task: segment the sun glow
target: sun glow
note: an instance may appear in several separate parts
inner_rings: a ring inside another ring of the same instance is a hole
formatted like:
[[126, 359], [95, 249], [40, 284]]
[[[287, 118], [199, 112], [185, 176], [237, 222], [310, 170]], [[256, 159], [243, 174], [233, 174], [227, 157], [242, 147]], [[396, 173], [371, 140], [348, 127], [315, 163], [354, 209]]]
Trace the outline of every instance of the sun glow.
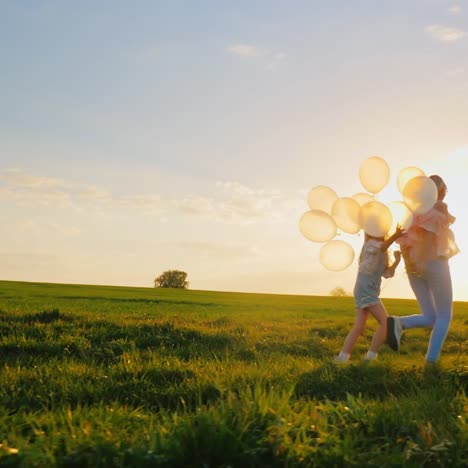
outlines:
[[466, 274], [466, 265], [468, 261], [468, 255], [466, 251], [464, 242], [468, 237], [468, 217], [466, 208], [467, 192], [468, 164], [468, 145], [453, 152], [431, 165], [433, 172], [438, 174], [443, 178], [447, 185], [448, 189], [445, 201], [447, 203], [449, 211], [456, 219], [452, 227], [460, 252], [452, 258], [450, 262], [451, 266], [454, 295], [455, 299], [459, 298], [465, 300], [467, 299], [468, 283], [468, 278]]

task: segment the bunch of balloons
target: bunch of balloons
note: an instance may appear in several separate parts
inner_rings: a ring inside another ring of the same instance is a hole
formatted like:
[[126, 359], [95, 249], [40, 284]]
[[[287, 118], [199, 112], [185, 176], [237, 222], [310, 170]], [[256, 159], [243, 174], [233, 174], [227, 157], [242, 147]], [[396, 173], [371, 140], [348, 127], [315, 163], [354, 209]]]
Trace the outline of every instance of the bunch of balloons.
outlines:
[[375, 196], [388, 184], [390, 177], [390, 168], [382, 157], [374, 156], [365, 160], [360, 166], [359, 179], [366, 192], [357, 193], [349, 197], [339, 197], [332, 188], [322, 185], [312, 188], [308, 194], [307, 202], [310, 210], [304, 213], [300, 219], [299, 226], [301, 233], [310, 241], [324, 244], [320, 250], [320, 263], [329, 271], [342, 271], [351, 265], [356, 255], [350, 243], [334, 238], [341, 233], [356, 234], [362, 230], [372, 236], [383, 237], [393, 233], [399, 224], [403, 229], [408, 229], [415, 215], [423, 214], [430, 210], [437, 200], [437, 186], [421, 169], [414, 167], [407, 167], [398, 172], [397, 185], [403, 199], [386, 204], [376, 200]]

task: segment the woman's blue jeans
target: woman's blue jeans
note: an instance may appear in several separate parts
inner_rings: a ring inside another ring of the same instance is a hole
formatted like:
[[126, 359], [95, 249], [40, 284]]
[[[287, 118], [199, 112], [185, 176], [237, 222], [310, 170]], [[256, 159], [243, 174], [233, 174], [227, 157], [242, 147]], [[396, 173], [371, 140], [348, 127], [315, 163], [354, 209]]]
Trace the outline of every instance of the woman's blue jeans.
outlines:
[[428, 263], [424, 273], [420, 275], [408, 274], [409, 281], [422, 313], [418, 315], [405, 316], [400, 318], [404, 329], [424, 327], [433, 329], [432, 330], [426, 356], [427, 362], [434, 362], [438, 360], [443, 345], [447, 334], [452, 317], [452, 287], [450, 271], [447, 259], [439, 258]]

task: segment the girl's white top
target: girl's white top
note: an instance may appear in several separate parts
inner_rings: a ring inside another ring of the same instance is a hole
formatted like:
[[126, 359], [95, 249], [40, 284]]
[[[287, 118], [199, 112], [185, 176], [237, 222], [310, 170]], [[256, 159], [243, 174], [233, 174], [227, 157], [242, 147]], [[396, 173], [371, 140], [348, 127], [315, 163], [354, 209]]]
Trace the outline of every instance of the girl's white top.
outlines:
[[373, 239], [369, 239], [364, 244], [360, 255], [359, 264], [359, 272], [368, 275], [375, 275], [382, 276], [385, 278], [389, 278], [393, 276], [392, 271], [388, 268], [387, 261], [387, 252], [380, 250], [384, 242]]

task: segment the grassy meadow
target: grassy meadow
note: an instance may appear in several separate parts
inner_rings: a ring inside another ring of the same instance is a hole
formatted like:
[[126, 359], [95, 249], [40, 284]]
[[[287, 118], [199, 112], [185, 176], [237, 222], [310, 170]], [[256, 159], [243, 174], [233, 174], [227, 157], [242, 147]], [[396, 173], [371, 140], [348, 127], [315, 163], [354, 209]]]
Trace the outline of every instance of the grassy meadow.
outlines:
[[[354, 320], [353, 298], [316, 297], [96, 286], [45, 284], [0, 281], [0, 466], [109, 467], [113, 466], [210, 467], [334, 467], [351, 466], [400, 467], [468, 467], [468, 402], [466, 394], [468, 378], [468, 303], [455, 303], [454, 318], [439, 366], [425, 369], [424, 356], [430, 331], [414, 329], [405, 333], [399, 355], [383, 345], [377, 362], [362, 362], [376, 324], [370, 318], [368, 330], [358, 343], [350, 363], [341, 367], [331, 364]], [[418, 313], [415, 301], [386, 299], [384, 303], [390, 313], [398, 315]]]

